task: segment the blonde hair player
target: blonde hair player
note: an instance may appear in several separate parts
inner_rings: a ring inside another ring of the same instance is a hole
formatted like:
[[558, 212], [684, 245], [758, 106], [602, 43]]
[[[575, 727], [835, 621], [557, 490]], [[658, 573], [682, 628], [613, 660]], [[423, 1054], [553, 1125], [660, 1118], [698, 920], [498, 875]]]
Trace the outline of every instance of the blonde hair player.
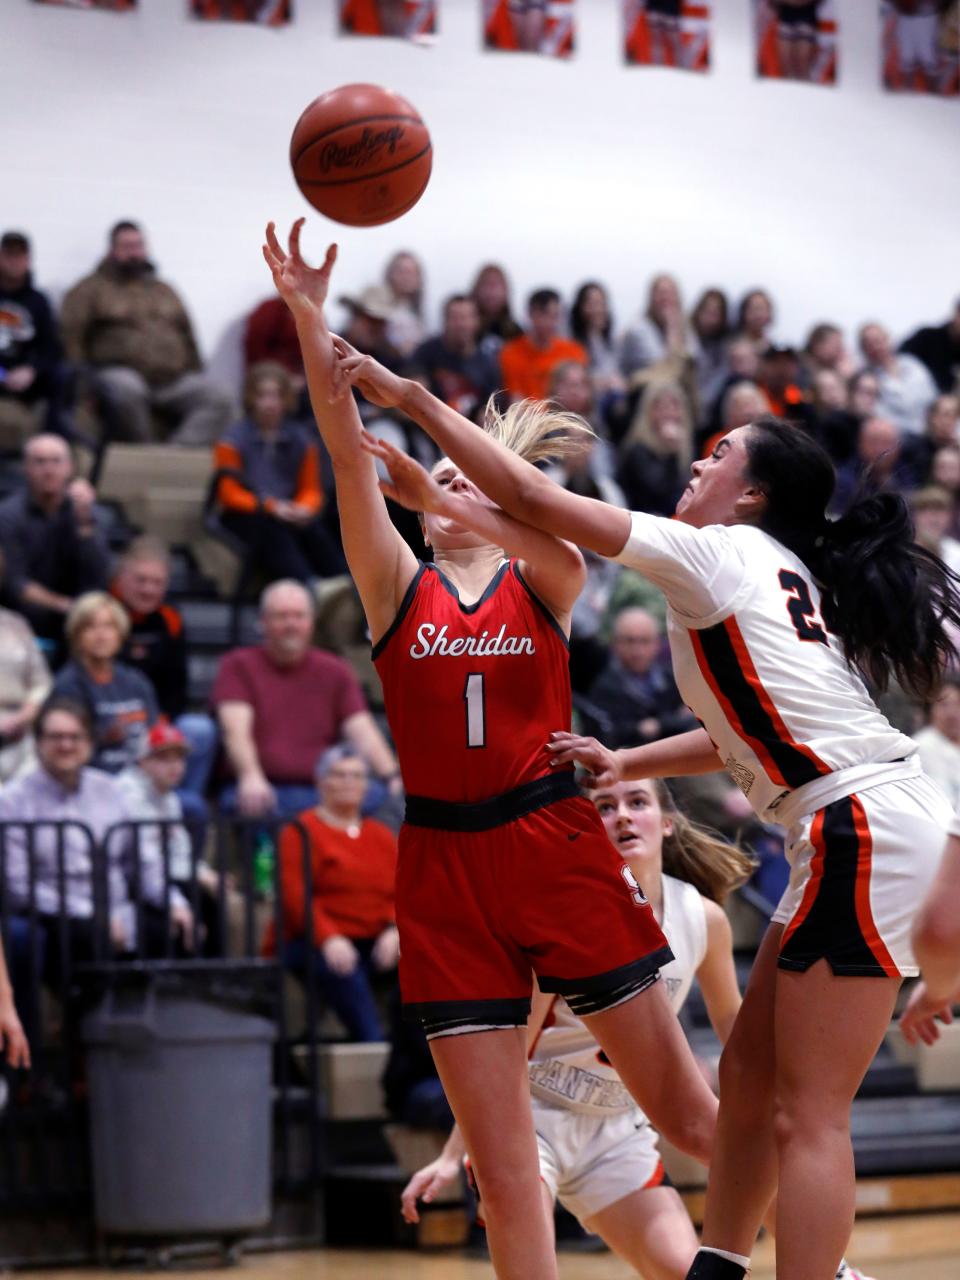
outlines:
[[[434, 563], [420, 564], [390, 522], [352, 394], [335, 382], [336, 353], [322, 313], [336, 254], [331, 246], [321, 269], [311, 269], [300, 255], [298, 222], [284, 251], [270, 224], [263, 254], [296, 321], [312, 404], [333, 465], [345, 552], [365, 610], [406, 791], [406, 820], [400, 832], [396, 907], [401, 943], [400, 978], [406, 1013], [422, 1020], [446, 1094], [465, 1138], [485, 1202], [492, 1259], [502, 1280], [550, 1280], [558, 1275], [552, 1242], [541, 1208], [537, 1150], [529, 1104], [525, 1037], [534, 969], [542, 989], [560, 994], [584, 1018], [643, 1110], [677, 1146], [707, 1161], [717, 1105], [693, 1059], [657, 971], [673, 957], [645, 897], [607, 840], [594, 808], [578, 794], [571, 766], [553, 770], [545, 743], [552, 723], [568, 724], [571, 714], [567, 643], [571, 609], [586, 576], [581, 554], [564, 539], [539, 533], [495, 510], [449, 459], [442, 459], [433, 474], [446, 508], [423, 518]], [[577, 446], [588, 429], [566, 416], [525, 405], [492, 422], [489, 438], [513, 458], [554, 456]]]
[[[624, 510], [564, 490], [415, 385], [340, 344], [342, 374], [378, 405], [400, 405], [502, 512], [637, 569], [664, 591], [668, 604], [668, 632], [680, 694], [705, 728], [619, 753], [561, 730], [552, 737], [558, 768], [576, 760], [603, 782], [728, 770], [759, 815], [787, 827], [791, 879], [760, 948], [740, 1012], [721, 1059], [721, 1106], [706, 1202], [703, 1244], [688, 1274], [691, 1280], [743, 1280], [765, 1209], [778, 1185], [777, 1280], [830, 1280], [840, 1262], [854, 1218], [855, 1182], [849, 1130], [851, 1102], [889, 1024], [902, 978], [918, 972], [910, 943], [910, 923], [934, 875], [951, 810], [921, 770], [914, 742], [890, 725], [867, 692], [860, 670], [882, 689], [891, 676], [921, 696], [930, 694], [953, 648], [944, 623], [960, 623], [954, 580], [942, 562], [915, 544], [906, 503], [888, 492], [859, 500], [836, 522], [826, 516], [836, 477], [828, 456], [802, 429], [765, 416], [723, 435], [708, 458], [696, 461], [673, 520]], [[842, 1028], [842, 1035], [824, 1036], [823, 1026]]]

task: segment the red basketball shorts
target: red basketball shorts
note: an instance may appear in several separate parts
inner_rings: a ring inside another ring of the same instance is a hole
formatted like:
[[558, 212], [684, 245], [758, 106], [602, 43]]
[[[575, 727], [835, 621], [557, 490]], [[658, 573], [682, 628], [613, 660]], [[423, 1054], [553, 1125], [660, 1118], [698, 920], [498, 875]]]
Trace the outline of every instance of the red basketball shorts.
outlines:
[[673, 955], [642, 891], [608, 839], [592, 804], [579, 797], [560, 799], [486, 831], [442, 830], [407, 824], [400, 831], [396, 905], [401, 947], [400, 978], [405, 1015], [422, 1019], [429, 1032], [523, 1025], [528, 1017], [534, 972], [541, 989], [575, 1000], [581, 1013], [599, 1012], [641, 989]]

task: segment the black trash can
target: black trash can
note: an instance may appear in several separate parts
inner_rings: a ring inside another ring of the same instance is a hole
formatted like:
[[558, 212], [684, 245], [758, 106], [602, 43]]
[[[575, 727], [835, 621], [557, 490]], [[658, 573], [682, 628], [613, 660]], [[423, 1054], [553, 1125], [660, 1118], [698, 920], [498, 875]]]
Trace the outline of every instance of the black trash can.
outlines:
[[208, 990], [191, 990], [187, 982], [148, 981], [134, 989], [110, 985], [96, 1008], [83, 1019], [90, 1101], [90, 1127], [96, 1224], [105, 1233], [148, 1236], [243, 1233], [267, 1224], [271, 1211], [271, 1068], [275, 1026], [268, 1019]]

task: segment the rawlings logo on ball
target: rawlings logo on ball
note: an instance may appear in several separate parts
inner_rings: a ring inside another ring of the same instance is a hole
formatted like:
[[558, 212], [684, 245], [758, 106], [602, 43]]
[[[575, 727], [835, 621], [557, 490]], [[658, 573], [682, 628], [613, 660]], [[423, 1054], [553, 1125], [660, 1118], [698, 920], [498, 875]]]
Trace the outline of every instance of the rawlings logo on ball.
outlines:
[[384, 150], [389, 154], [394, 154], [405, 133], [404, 126], [394, 126], [378, 131], [365, 127], [359, 140], [347, 146], [340, 145], [335, 142], [329, 142], [321, 150], [319, 163], [320, 171], [325, 174], [333, 168], [348, 168], [359, 169], [367, 166]]

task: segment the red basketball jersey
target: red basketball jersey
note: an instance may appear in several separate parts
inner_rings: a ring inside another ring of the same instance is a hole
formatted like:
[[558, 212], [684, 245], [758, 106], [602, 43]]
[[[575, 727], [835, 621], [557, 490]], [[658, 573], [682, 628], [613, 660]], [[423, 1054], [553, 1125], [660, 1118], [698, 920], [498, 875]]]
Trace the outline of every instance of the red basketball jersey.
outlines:
[[386, 709], [407, 793], [460, 803], [484, 800], [548, 773], [550, 756], [544, 747], [551, 731], [570, 727], [571, 705], [567, 642], [554, 618], [524, 582], [515, 560], [503, 563], [478, 601], [464, 607], [453, 584], [432, 564], [421, 565], [390, 628], [374, 648], [373, 658], [383, 685]]

